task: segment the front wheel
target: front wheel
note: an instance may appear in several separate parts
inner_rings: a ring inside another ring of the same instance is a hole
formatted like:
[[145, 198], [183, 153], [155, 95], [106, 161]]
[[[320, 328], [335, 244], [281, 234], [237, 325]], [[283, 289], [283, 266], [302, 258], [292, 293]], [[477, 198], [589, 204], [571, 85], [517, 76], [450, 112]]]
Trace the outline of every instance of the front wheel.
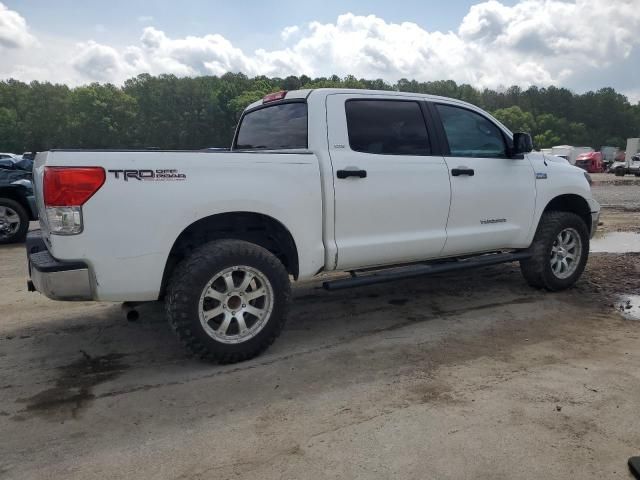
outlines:
[[589, 248], [589, 234], [585, 222], [577, 215], [571, 212], [551, 211], [543, 214], [538, 227], [533, 243], [530, 248], [532, 255], [530, 259], [520, 261], [522, 274], [530, 285], [539, 288], [544, 288], [551, 291], [562, 290], [573, 286], [583, 272], [588, 258]]
[[249, 242], [234, 240], [221, 240], [208, 243], [201, 247], [177, 266], [169, 282], [166, 298], [166, 306], [169, 322], [178, 336], [189, 350], [198, 357], [224, 363], [232, 363], [250, 359], [265, 350], [278, 337], [285, 322], [290, 296], [290, 286], [288, 274], [281, 262], [267, 250]]

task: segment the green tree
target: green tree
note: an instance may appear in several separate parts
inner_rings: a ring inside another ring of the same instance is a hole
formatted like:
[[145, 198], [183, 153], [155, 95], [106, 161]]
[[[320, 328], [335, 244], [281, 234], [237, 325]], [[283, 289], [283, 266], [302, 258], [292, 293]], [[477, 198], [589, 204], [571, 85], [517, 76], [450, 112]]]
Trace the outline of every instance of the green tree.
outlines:
[[69, 125], [73, 139], [70, 143], [72, 147], [95, 148], [106, 148], [129, 147], [133, 142], [131, 134], [134, 129], [136, 114], [136, 103], [134, 99], [115, 86], [110, 84], [102, 85], [95, 83], [74, 90], [71, 95], [70, 120]]
[[523, 111], [519, 106], [514, 106], [497, 110], [493, 114], [496, 118], [511, 130], [515, 132], [525, 132], [532, 133], [536, 131], [536, 122], [533, 114]]
[[626, 97], [610, 88], [579, 94], [553, 86], [542, 88], [533, 86], [525, 89], [515, 86], [498, 90], [477, 88], [449, 80], [423, 82], [404, 78], [395, 83], [389, 83], [381, 79], [362, 79], [351, 75], [310, 78], [306, 75], [270, 78], [265, 76], [250, 78], [240, 73], [228, 73], [223, 75], [179, 78], [173, 75], [152, 76], [146, 73], [127, 80], [122, 87], [106, 84], [92, 84], [75, 88], [43, 82], [26, 83], [13, 80], [0, 81], [0, 150], [17, 152], [63, 147], [156, 147], [168, 149], [195, 149], [213, 146], [229, 146], [233, 133], [242, 110], [249, 104], [273, 91], [324, 87], [391, 90], [439, 95], [467, 101], [495, 113], [496, 117], [511, 129], [532, 132], [537, 147], [546, 147], [558, 144], [588, 145], [598, 149], [602, 144], [625, 148], [626, 138], [640, 135], [640, 104], [632, 105]]

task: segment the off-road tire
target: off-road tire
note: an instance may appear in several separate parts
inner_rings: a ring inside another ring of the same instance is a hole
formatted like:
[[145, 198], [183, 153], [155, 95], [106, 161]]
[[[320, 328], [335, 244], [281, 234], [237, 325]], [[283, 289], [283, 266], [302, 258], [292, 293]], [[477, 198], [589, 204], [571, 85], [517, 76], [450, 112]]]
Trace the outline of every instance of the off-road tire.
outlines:
[[[291, 293], [288, 273], [282, 263], [269, 251], [252, 243], [236, 240], [216, 240], [208, 243], [197, 249], [176, 267], [169, 280], [165, 302], [169, 323], [181, 341], [192, 354], [202, 359], [220, 363], [236, 363], [255, 357], [269, 347], [280, 334], [287, 316]], [[226, 269], [238, 265], [244, 265], [254, 268], [263, 274], [271, 284], [273, 292], [273, 309], [263, 328], [253, 337], [241, 343], [230, 344], [219, 341], [207, 334], [200, 321], [199, 307], [200, 297], [204, 289], [213, 276]]]
[[625, 169], [621, 167], [619, 167], [614, 170], [615, 177], [616, 176], [624, 176], [625, 174]]
[[[542, 288], [552, 291], [559, 291], [573, 286], [583, 272], [587, 262], [589, 250], [589, 232], [584, 220], [574, 213], [559, 211], [551, 211], [543, 214], [530, 249], [532, 256], [528, 259], [520, 261], [521, 272], [529, 285], [536, 288]], [[575, 271], [567, 278], [558, 278], [554, 273], [551, 267], [551, 251], [558, 234], [566, 228], [572, 228], [577, 231], [582, 242], [579, 262]]]
[[20, 224], [18, 230], [13, 235], [5, 237], [0, 237], [0, 244], [5, 244], [22, 242], [25, 240], [29, 227], [29, 215], [22, 205], [14, 200], [6, 198], [0, 198], [0, 207], [9, 207], [17, 213], [20, 219]]

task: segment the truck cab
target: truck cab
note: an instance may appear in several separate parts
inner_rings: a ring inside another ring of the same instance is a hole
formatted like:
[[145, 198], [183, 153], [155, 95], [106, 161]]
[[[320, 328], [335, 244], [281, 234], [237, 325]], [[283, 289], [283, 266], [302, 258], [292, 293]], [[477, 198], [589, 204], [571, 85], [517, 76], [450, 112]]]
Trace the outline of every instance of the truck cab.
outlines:
[[583, 153], [578, 156], [575, 163], [575, 166], [584, 170], [590, 173], [601, 173], [604, 169], [601, 152], [590, 152], [586, 153]]

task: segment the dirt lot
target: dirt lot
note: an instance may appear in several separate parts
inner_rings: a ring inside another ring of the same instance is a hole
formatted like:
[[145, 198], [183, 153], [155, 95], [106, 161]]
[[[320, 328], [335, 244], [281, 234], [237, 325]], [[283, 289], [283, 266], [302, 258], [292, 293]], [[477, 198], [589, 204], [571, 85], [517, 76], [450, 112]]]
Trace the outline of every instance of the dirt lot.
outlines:
[[[118, 304], [56, 303], [25, 291], [25, 257], [21, 246], [0, 248], [0, 432], [0, 479], [84, 479], [127, 478], [181, 479], [274, 478], [413, 478], [417, 479], [628, 478], [626, 458], [640, 454], [640, 322], [626, 320], [612, 307], [620, 293], [640, 293], [640, 255], [594, 254], [580, 283], [571, 291], [551, 294], [527, 288], [515, 264], [327, 294], [312, 283], [297, 288], [288, 327], [269, 352], [252, 361], [232, 366], [213, 366], [185, 358], [156, 305], [146, 306], [139, 322], [125, 322]], [[640, 187], [607, 184], [593, 187], [598, 198], [618, 198], [604, 211], [602, 228], [608, 231], [638, 229], [638, 213], [627, 207], [637, 200]], [[629, 198], [618, 195], [618, 187], [628, 192]]]

